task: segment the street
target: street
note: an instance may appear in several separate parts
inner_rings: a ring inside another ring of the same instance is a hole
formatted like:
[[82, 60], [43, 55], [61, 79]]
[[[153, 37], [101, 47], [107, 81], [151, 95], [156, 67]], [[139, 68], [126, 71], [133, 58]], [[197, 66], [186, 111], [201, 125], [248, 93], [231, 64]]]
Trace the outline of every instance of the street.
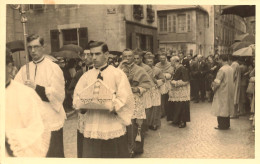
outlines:
[[[207, 102], [195, 104], [191, 102], [191, 122], [188, 122], [186, 128], [179, 128], [167, 122], [165, 118], [161, 118], [162, 124], [161, 128], [156, 131], [149, 130], [145, 136], [144, 153], [140, 155], [136, 156], [136, 158], [201, 158], [208, 159], [206, 158], [235, 159], [250, 159], [255, 158], [255, 134], [252, 132], [251, 121], [248, 120], [248, 116], [243, 116], [238, 119], [231, 119], [231, 129], [222, 131], [213, 129], [217, 124], [217, 118], [211, 114], [211, 104]], [[77, 117], [76, 113], [66, 120], [64, 128], [64, 146], [66, 158], [76, 158], [77, 156], [76, 139]]]

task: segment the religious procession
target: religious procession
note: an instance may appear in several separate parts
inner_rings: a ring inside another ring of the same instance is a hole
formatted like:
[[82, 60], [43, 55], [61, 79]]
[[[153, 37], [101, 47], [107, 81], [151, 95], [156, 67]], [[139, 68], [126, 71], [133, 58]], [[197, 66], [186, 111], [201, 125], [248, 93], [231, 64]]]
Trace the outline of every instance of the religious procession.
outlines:
[[[233, 6], [210, 5], [206, 6], [192, 5], [181, 6], [145, 5], [112, 5], [108, 6], [72, 5], [7, 5], [8, 20], [7, 25], [11, 24], [16, 13], [20, 15], [24, 34], [24, 39], [6, 42], [5, 125], [5, 147], [6, 157], [93, 158], [183, 158], [187, 157], [200, 158], [254, 158], [255, 106], [255, 13], [241, 12], [246, 9], [255, 10], [255, 5]], [[234, 31], [224, 29], [225, 25], [219, 28], [220, 36], [212, 36], [214, 41], [211, 46], [206, 41], [214, 31], [209, 30], [211, 26], [220, 27], [222, 22], [231, 20], [235, 21], [228, 28], [235, 25], [241, 27]], [[229, 133], [242, 139], [232, 144], [241, 148], [236, 152], [220, 153], [230, 150], [226, 147], [224, 136], [230, 137]], [[213, 150], [207, 154], [200, 153], [193, 156], [189, 149], [185, 155], [185, 145], [191, 147], [198, 143], [205, 145], [199, 147], [199, 152], [209, 147]], [[212, 8], [221, 21], [209, 26], [210, 19], [217, 19], [211, 15]], [[179, 150], [183, 150], [180, 156], [171, 155]], [[121, 14], [125, 14], [125, 20], [119, 21]], [[201, 23], [197, 28], [199, 32], [191, 27]], [[250, 144], [245, 145], [243, 141], [247, 142], [250, 135]], [[76, 20], [71, 25], [67, 19]], [[216, 148], [211, 147], [211, 141], [215, 143]], [[101, 10], [105, 13], [97, 13], [96, 9]], [[130, 8], [134, 14], [127, 14]], [[166, 147], [168, 151], [159, 150]], [[215, 137], [221, 134], [221, 138]], [[78, 17], [74, 18], [77, 12]], [[72, 151], [73, 155], [67, 152]], [[52, 20], [47, 19], [52, 16]], [[92, 22], [96, 20], [96, 25]]]

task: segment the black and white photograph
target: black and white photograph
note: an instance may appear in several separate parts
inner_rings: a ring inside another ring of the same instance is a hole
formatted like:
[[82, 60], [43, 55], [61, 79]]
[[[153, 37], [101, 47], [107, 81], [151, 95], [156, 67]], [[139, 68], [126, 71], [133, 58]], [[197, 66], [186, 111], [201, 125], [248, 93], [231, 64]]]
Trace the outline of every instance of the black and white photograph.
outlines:
[[140, 4], [136, 3], [126, 4], [121, 3], [113, 4], [87, 4], [75, 2], [59, 3], [54, 0], [44, 0], [39, 3], [26, 3], [20, 2], [3, 4], [6, 15], [0, 19], [4, 28], [1, 48], [5, 64], [2, 68], [1, 83], [4, 82], [1, 110], [1, 152], [0, 163], [19, 157], [59, 159], [80, 159], [81, 163], [90, 159], [126, 159], [130, 162], [135, 159], [171, 159], [173, 163], [175, 159], [248, 159], [255, 163], [257, 158], [256, 139], [255, 93], [256, 21], [256, 1], [248, 1], [244, 4], [237, 3], [221, 4], [185, 3], [181, 4], [170, 1], [166, 4], [155, 2]]

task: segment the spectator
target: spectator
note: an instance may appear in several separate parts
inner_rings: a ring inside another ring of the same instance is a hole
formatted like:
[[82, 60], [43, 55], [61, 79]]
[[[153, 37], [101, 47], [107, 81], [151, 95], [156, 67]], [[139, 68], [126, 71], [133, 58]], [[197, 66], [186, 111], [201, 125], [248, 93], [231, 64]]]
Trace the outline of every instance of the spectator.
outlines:
[[214, 128], [216, 129], [225, 130], [230, 128], [230, 115], [232, 115], [234, 111], [234, 94], [233, 87], [234, 89], [233, 76], [233, 71], [232, 67], [228, 65], [228, 56], [226, 55], [221, 55], [220, 57], [220, 61], [222, 65], [222, 66], [219, 70], [215, 79], [212, 84], [212, 88], [214, 92], [214, 96], [212, 106], [212, 111], [215, 116], [217, 116], [218, 126]]

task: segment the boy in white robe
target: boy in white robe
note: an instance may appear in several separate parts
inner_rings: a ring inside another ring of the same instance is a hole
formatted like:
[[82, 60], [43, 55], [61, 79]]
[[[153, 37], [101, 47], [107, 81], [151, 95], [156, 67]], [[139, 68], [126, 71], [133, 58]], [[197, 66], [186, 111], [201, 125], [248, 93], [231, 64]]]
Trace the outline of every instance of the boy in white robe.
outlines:
[[51, 141], [49, 150], [46, 157], [64, 157], [63, 138], [63, 127], [66, 116], [63, 106], [63, 103], [65, 95], [65, 84], [62, 70], [60, 68], [57, 64], [48, 59], [44, 57], [44, 39], [37, 35], [33, 34], [27, 37], [27, 45], [29, 53], [33, 60], [29, 64], [29, 71], [30, 79], [27, 78], [26, 66], [23, 66], [16, 75], [15, 80], [28, 86], [34, 89], [39, 96], [42, 100], [44, 110], [41, 110], [41, 116], [42, 116], [45, 128], [52, 132], [51, 137]]

